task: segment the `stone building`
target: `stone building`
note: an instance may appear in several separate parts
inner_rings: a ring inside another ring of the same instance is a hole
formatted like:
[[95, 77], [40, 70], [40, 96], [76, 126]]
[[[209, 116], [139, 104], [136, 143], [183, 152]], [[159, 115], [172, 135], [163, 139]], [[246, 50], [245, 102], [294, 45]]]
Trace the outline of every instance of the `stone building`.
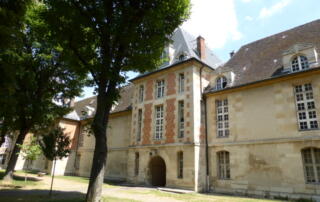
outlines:
[[[207, 48], [202, 37], [195, 38], [178, 28], [173, 36], [173, 42], [165, 50], [163, 56], [165, 63], [157, 70], [137, 76], [126, 86], [121, 89], [121, 99], [112, 108], [109, 125], [107, 130], [109, 151], [105, 179], [142, 184], [190, 189], [194, 190], [269, 196], [311, 197], [320, 198], [320, 139], [319, 126], [320, 104], [320, 19], [306, 24], [262, 39], [243, 46], [224, 64]], [[75, 103], [73, 112], [64, 117], [60, 123], [73, 140], [71, 147], [72, 151], [71, 156], [58, 162], [58, 174], [89, 176], [94, 148], [93, 136], [89, 134], [87, 126], [95, 112], [96, 100], [94, 96]], [[45, 163], [43, 158], [32, 164], [37, 170], [50, 169], [50, 162]], [[21, 159], [16, 169], [22, 168], [23, 164]]]

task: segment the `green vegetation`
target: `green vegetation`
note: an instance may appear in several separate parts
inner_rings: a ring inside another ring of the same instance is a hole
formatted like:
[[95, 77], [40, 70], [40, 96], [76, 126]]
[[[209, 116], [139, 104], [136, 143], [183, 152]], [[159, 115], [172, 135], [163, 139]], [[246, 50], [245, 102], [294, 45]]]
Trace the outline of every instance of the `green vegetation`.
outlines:
[[[9, 182], [4, 182], [3, 180], [0, 180], [0, 184], [0, 189], [18, 189], [27, 186], [31, 186], [42, 185], [42, 182], [39, 182], [36, 178], [30, 177], [28, 177], [28, 181], [26, 183], [24, 177], [15, 175], [13, 176], [13, 180]], [[4, 170], [0, 170], [0, 179], [4, 176]], [[20, 173], [22, 173], [21, 171]]]
[[[88, 184], [89, 182], [89, 178], [85, 177], [75, 176], [56, 176], [56, 178], [68, 180], [76, 182]], [[109, 183], [104, 182], [103, 186], [107, 188], [116, 187], [117, 187], [117, 186], [109, 184]]]

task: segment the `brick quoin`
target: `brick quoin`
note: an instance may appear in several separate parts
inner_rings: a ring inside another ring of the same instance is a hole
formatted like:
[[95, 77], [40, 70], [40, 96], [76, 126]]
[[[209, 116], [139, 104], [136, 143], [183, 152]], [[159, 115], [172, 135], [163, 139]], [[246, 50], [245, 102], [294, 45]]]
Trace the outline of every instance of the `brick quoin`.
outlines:
[[175, 73], [171, 72], [172, 73], [168, 73], [167, 80], [167, 95], [171, 95], [176, 93], [176, 88], [175, 90], [176, 84], [176, 77]]
[[150, 103], [145, 105], [144, 116], [144, 121], [143, 119], [144, 126], [143, 131], [142, 144], [150, 144], [151, 129], [152, 117], [151, 119], [152, 109], [152, 104]]
[[146, 102], [148, 100], [152, 100], [153, 98], [153, 85], [154, 87], [153, 83], [153, 80], [148, 80], [146, 83], [146, 92], [145, 90], [146, 94], [145, 98]]
[[166, 131], [165, 135], [166, 137], [166, 143], [174, 143], [174, 141], [175, 129], [174, 131], [176, 119], [175, 118], [175, 103], [176, 99], [174, 98], [172, 99], [166, 100]]

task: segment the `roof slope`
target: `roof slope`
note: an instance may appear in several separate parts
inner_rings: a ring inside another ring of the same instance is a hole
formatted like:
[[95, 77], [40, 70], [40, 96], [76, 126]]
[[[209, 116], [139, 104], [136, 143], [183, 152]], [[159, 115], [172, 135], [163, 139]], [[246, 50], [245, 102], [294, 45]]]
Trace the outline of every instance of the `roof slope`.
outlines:
[[282, 53], [297, 43], [305, 43], [314, 45], [318, 53], [320, 52], [320, 20], [317, 20], [294, 28], [256, 41], [243, 46], [234, 55], [230, 60], [221, 67], [217, 69], [221, 71], [221, 72], [230, 71], [234, 72], [236, 76], [232, 87], [250, 83], [271, 78], [279, 75], [278, 72], [280, 72], [283, 67], [282, 60]]
[[[97, 102], [97, 96], [93, 96], [79, 101], [75, 103], [74, 108], [75, 109], [64, 117], [65, 118], [76, 120], [82, 120], [93, 117], [95, 113]], [[122, 87], [120, 91], [120, 97], [117, 103], [113, 106], [111, 112], [109, 113], [114, 113], [124, 111], [131, 110], [133, 91], [133, 84], [129, 84], [129, 85]]]

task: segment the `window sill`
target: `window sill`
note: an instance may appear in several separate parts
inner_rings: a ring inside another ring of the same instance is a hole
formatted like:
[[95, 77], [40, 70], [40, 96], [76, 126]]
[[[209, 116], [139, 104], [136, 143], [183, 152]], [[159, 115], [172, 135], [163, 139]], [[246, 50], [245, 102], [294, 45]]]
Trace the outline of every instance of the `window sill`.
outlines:
[[298, 129], [299, 132], [303, 132], [312, 131], [319, 131], [320, 129], [320, 128], [317, 128], [313, 129]]
[[215, 136], [220, 139], [221, 138], [229, 138], [229, 136]]

